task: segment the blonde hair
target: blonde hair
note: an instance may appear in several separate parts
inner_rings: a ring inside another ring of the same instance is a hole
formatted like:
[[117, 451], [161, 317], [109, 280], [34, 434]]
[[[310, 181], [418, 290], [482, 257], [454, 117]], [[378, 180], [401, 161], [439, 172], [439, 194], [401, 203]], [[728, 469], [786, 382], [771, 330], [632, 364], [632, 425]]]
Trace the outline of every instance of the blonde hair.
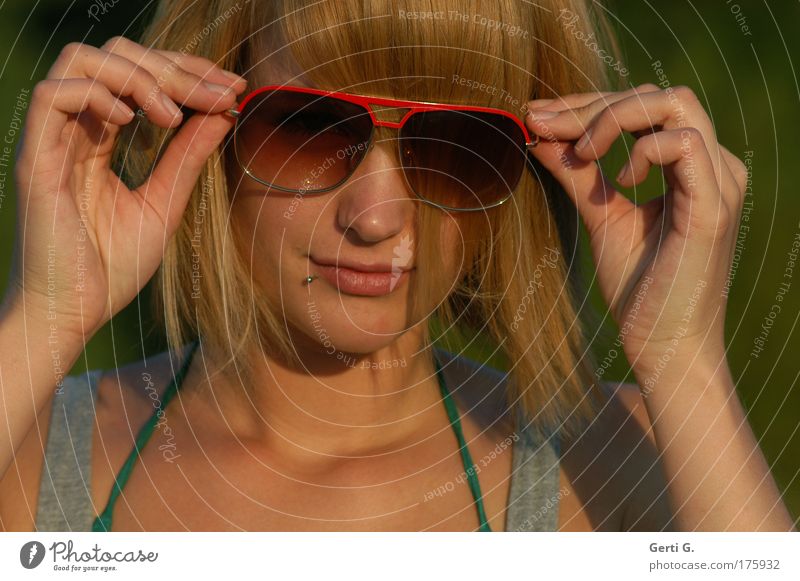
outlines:
[[[521, 116], [527, 100], [579, 92], [610, 90], [609, 68], [579, 37], [564, 30], [564, 10], [613, 55], [618, 52], [606, 20], [581, 1], [523, 1], [383, 0], [242, 2], [238, 0], [162, 0], [139, 42], [148, 47], [197, 54], [249, 78], [274, 38], [283, 39], [306, 74], [320, 88], [417, 100], [472, 104], [502, 108]], [[557, 183], [534, 159], [510, 202], [492, 210], [459, 216], [466, 265], [457, 288], [451, 294], [435, 276], [442, 246], [436, 243], [442, 216], [440, 210], [418, 204], [416, 258], [419, 287], [410, 293], [414, 317], [424, 316], [419, 307], [439, 303], [433, 317], [443, 329], [455, 329], [465, 338], [482, 332], [491, 338], [508, 364], [507, 402], [538, 430], [576, 436], [595, 415], [601, 396], [576, 307], [579, 289], [576, 270], [577, 222], [575, 209]], [[229, 148], [208, 159], [177, 233], [170, 241], [156, 279], [155, 317], [164, 326], [170, 348], [176, 351], [198, 335], [248, 378], [247, 358], [240, 357], [248, 345], [258, 344], [291, 362], [296, 357], [276, 307], [254, 291], [248, 264], [237, 249], [235, 231], [231, 229], [229, 186], [224, 176]], [[118, 144], [117, 159], [127, 180], [141, 182], [155, 160], [158, 148], [126, 148], [126, 131]], [[162, 144], [175, 131], [152, 128], [144, 136], [145, 142]], [[410, 18], [412, 14], [431, 14], [431, 18]], [[471, 89], [483, 83], [488, 90]]]

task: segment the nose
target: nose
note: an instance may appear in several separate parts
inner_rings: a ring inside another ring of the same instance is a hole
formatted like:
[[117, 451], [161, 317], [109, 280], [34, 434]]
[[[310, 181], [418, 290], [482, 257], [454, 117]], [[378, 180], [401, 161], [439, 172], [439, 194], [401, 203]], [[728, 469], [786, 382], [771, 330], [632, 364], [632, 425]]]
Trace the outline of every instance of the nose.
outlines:
[[409, 191], [395, 153], [396, 143], [394, 139], [382, 140], [378, 138], [379, 131], [376, 131], [375, 142], [347, 183], [339, 193], [337, 216], [339, 225], [348, 235], [357, 236], [361, 241], [374, 243], [397, 235], [403, 231], [412, 218], [414, 209], [413, 194]]

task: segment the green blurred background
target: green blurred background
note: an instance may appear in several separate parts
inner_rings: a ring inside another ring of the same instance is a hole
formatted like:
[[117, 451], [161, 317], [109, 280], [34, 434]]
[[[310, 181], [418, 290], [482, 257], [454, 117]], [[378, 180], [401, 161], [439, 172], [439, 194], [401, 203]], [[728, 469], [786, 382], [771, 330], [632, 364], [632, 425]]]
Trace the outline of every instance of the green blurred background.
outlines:
[[[624, 62], [631, 73], [623, 80], [626, 85], [657, 81], [650, 64], [659, 59], [672, 85], [690, 85], [704, 103], [715, 124], [719, 141], [740, 158], [752, 150], [752, 208], [749, 232], [741, 233], [742, 252], [731, 290], [727, 322], [730, 363], [751, 422], [792, 513], [800, 516], [800, 432], [800, 391], [797, 384], [800, 367], [800, 345], [796, 328], [800, 311], [800, 280], [794, 281], [776, 319], [765, 348], [757, 359], [749, 356], [783, 276], [792, 239], [800, 230], [800, 194], [795, 184], [800, 183], [800, 97], [797, 74], [800, 4], [795, 0], [726, 2], [721, 0], [698, 3], [685, 0], [654, 3], [643, 0], [620, 1], [605, 4], [620, 41]], [[118, 33], [135, 39], [152, 5], [147, 2], [106, 2], [106, 11], [95, 9], [99, 22], [89, 17], [88, 9], [102, 2], [46, 0], [35, 2], [13, 0], [0, 3], [0, 57], [1, 61], [0, 126], [8, 126], [19, 90], [30, 89], [43, 77], [63, 46], [73, 40], [97, 46]], [[92, 339], [72, 374], [88, 368], [114, 368], [165, 349], [162, 333], [147, 319], [150, 289], [146, 287], [138, 298]], [[11, 256], [15, 210], [13, 183], [9, 180], [0, 208], [0, 272], [7, 274]], [[592, 350], [602, 360], [618, 331], [608, 316]], [[625, 141], [621, 141], [602, 163], [612, 177], [625, 161]], [[657, 196], [661, 187], [660, 173], [655, 170], [636, 196]], [[624, 361], [618, 356], [606, 377], [629, 381], [633, 380]], [[478, 341], [466, 353], [503, 369], [505, 361], [489, 357]], [[606, 310], [593, 288], [592, 303], [603, 319]], [[591, 258], [586, 251], [582, 257], [591, 279]]]

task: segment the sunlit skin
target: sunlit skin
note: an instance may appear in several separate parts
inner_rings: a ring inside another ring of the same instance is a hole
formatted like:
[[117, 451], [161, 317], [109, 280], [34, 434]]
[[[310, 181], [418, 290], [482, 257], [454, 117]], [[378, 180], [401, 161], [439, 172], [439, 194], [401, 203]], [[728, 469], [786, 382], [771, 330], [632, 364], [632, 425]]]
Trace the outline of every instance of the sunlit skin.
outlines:
[[[407, 284], [382, 297], [359, 297], [337, 292], [325, 279], [305, 280], [314, 271], [308, 255], [388, 263], [404, 237], [416, 242], [413, 219], [420, 203], [406, 188], [390, 146], [379, 141], [346, 184], [335, 191], [301, 200], [286, 219], [293, 196], [271, 192], [229, 167], [234, 223], [253, 273], [254, 290], [278, 304], [304, 367], [291, 369], [254, 345], [255, 377], [247, 400], [240, 385], [216, 373], [221, 355], [208, 351], [196, 357], [185, 381], [185, 395], [170, 408], [170, 427], [181, 444], [182, 461], [177, 467], [163, 461], [156, 446], [146, 447], [114, 516], [115, 529], [270, 530], [473, 530], [476, 524], [471, 496], [465, 488], [423, 507], [419, 496], [463, 469], [442, 405], [430, 353], [418, 354], [424, 321], [409, 321]], [[590, 234], [600, 289], [620, 327], [627, 329], [624, 350], [639, 384], [619, 387], [610, 410], [597, 419], [590, 438], [567, 443], [560, 476], [566, 495], [558, 516], [562, 530], [678, 529], [683, 530], [791, 530], [793, 525], [737, 399], [724, 348], [724, 289], [744, 190], [745, 166], [718, 143], [707, 115], [689, 89], [676, 88], [681, 116], [666, 90], [646, 85], [621, 93], [568, 95], [556, 100], [529, 103], [529, 109], [558, 113], [547, 118], [526, 117], [529, 130], [543, 138], [531, 153], [559, 180], [577, 207]], [[22, 335], [33, 345], [49, 340], [47, 245], [60, 249], [56, 314], [60, 354], [68, 368], [77, 360], [87, 339], [134, 297], [160, 264], [163, 242], [175, 232], [204, 162], [220, 145], [235, 123], [226, 112], [246, 90], [244, 82], [229, 79], [210, 61], [189, 56], [180, 62], [186, 74], [164, 74], [173, 56], [117, 37], [98, 48], [75, 43], [68, 46], [33, 93], [15, 178], [21, 205], [27, 212], [9, 292], [0, 310], [1, 385], [22, 385], [4, 396], [0, 424], [0, 471], [7, 501], [1, 505], [3, 527], [32, 528], [27, 499], [37, 491], [41, 449], [34, 423], [47, 424], [53, 379], [50, 355], [19, 344]], [[99, 453], [93, 455], [92, 490], [97, 506], [103, 506], [117, 470], [131, 449], [134, 425], [142, 424], [154, 409], [140, 389], [143, 368], [165, 384], [172, 367], [163, 355], [103, 376], [97, 407]], [[110, 152], [120, 126], [133, 121], [113, 93], [161, 127], [177, 127], [176, 102], [195, 111], [169, 144], [149, 180], [131, 192], [110, 170]], [[662, 165], [668, 187], [663, 197], [638, 208], [612, 185], [595, 163], [624, 130], [637, 136], [628, 173], [618, 178], [622, 187], [641, 182], [651, 165]], [[501, 531], [510, 469], [508, 453], [480, 474], [493, 529]], [[367, 363], [404, 358], [408, 365], [378, 371], [345, 365], [326, 351], [308, 314], [311, 296], [329, 339], [339, 353], [360, 354]], [[484, 432], [472, 412], [464, 416], [464, 429], [474, 456], [481, 457], [509, 434], [502, 424]], [[256, 83], [305, 82], [288, 63], [264, 63]], [[454, 253], [446, 253], [438, 275], [456, 281], [461, 267]], [[445, 249], [458, 245], [458, 223], [447, 219], [440, 238]], [[80, 251], [89, 275], [81, 292], [76, 291], [74, 256]], [[483, 393], [490, 378], [482, 374], [461, 397]], [[235, 89], [224, 93], [199, 86], [201, 78]], [[665, 479], [643, 474], [657, 460], [663, 464]], [[615, 475], [633, 449], [639, 451], [622, 476]], [[664, 496], [654, 502], [666, 485], [674, 518], [670, 521]], [[670, 359], [653, 382], [653, 369], [667, 353]], [[89, 229], [84, 248], [76, 243], [81, 226]], [[631, 496], [625, 487], [644, 481]], [[88, 188], [89, 208], [79, 203]], [[591, 131], [586, 148], [575, 147]], [[646, 438], [658, 448], [638, 447]], [[687, 319], [689, 299], [697, 303]]]
[[[350, 455], [349, 443], [360, 434], [369, 434], [369, 443], [358, 442], [356, 447], [369, 446], [378, 448], [401, 435], [419, 431], [419, 421], [428, 422], [423, 413], [439, 395], [431, 358], [419, 355], [425, 321], [409, 321], [408, 298], [410, 279], [386, 295], [365, 297], [341, 292], [322, 277], [311, 257], [328, 261], [390, 264], [407, 242], [415, 243], [414, 219], [420, 200], [409, 191], [397, 163], [393, 139], [378, 139], [349, 180], [335, 191], [295, 198], [294, 194], [272, 190], [245, 175], [237, 165], [229, 170], [229, 182], [233, 190], [232, 218], [242, 235], [243, 254], [250, 260], [254, 281], [278, 306], [305, 369], [289, 369], [257, 352], [252, 355], [262, 361], [257, 381], [263, 398], [257, 409], [242, 411], [264, 426], [258, 416], [277, 419], [288, 439], [321, 452]], [[259, 65], [253, 76], [258, 86], [286, 83], [309, 87], [285, 50]], [[455, 253], [447, 253], [438, 274], [454, 282], [461, 266], [454, 261]], [[442, 233], [443, 245], [457, 246], [458, 229], [450, 217]], [[407, 365], [374, 371], [372, 366], [393, 361], [406, 361]], [[360, 428], [388, 423], [387, 429]], [[403, 267], [414, 268], [413, 254]], [[293, 385], [290, 394], [278, 386]], [[318, 275], [309, 285], [307, 275]], [[320, 340], [320, 330], [325, 332], [325, 343]]]
[[[298, 442], [333, 444], [338, 434], [344, 437], [345, 429], [320, 423], [314, 417], [353, 426], [404, 420], [401, 425], [408, 428], [414, 421], [410, 419], [430, 402], [431, 388], [437, 388], [430, 360], [418, 355], [424, 322], [409, 326], [407, 282], [385, 296], [367, 297], [342, 293], [321, 276], [308, 285], [305, 278], [318, 271], [310, 258], [390, 264], [404, 236], [414, 240], [413, 222], [418, 200], [408, 192], [389, 143], [375, 146], [346, 184], [334, 192], [307, 197], [296, 203], [292, 194], [271, 191], [265, 195], [265, 187], [234, 170], [232, 174], [237, 187], [231, 216], [241, 227], [256, 284], [278, 303], [305, 369], [293, 370], [266, 361], [256, 384], [266, 386], [274, 383], [294, 386], [287, 402], [277, 386], [273, 390], [290, 415], [282, 419]], [[383, 361], [405, 361], [409, 365], [376, 372], [363, 368]], [[263, 403], [270, 416], [284, 407], [270, 397]], [[324, 330], [326, 342], [322, 345], [317, 330]], [[394, 392], [392, 398], [374, 397]], [[290, 220], [284, 214], [293, 207]], [[384, 435], [373, 434], [372, 441]]]
[[[648, 83], [625, 92], [576, 94], [529, 103], [528, 127], [545, 139], [533, 153], [558, 180], [576, 205], [589, 232], [599, 286], [620, 328], [625, 330], [624, 351], [638, 381], [670, 484], [669, 490], [679, 528], [790, 530], [791, 521], [744, 415], [727, 362], [724, 339], [725, 289], [745, 190], [746, 166], [717, 141], [711, 121], [699, 101], [688, 87], [661, 88]], [[624, 130], [638, 137], [616, 181], [625, 188], [642, 182], [653, 165], [661, 165], [668, 188], [664, 195], [638, 207], [620, 192], [594, 161], [605, 154]]]

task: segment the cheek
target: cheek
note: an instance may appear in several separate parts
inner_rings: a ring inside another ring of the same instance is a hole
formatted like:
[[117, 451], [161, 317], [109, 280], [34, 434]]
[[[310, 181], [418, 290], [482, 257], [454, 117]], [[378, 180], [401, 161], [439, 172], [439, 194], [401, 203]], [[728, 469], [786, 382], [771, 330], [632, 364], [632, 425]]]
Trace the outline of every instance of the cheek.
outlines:
[[[330, 223], [331, 216], [319, 216], [331, 212], [331, 206], [325, 206], [326, 197], [312, 197], [298, 201], [292, 194], [272, 193], [241, 188], [232, 199], [231, 217], [241, 255], [250, 269], [255, 288], [260, 289], [280, 311], [276, 315], [316, 343], [323, 337], [333, 342], [338, 350], [349, 351], [375, 350], [390, 342], [398, 335], [427, 317], [452, 288], [464, 266], [463, 244], [464, 226], [459, 220], [439, 217], [434, 228], [441, 236], [428, 250], [432, 252], [430, 268], [420, 269], [426, 291], [418, 296], [419, 301], [411, 301], [412, 285], [393, 295], [378, 299], [359, 298], [340, 294], [326, 283], [317, 283], [309, 289], [301, 282], [307, 273], [307, 261], [305, 257], [321, 228]], [[435, 273], [438, 284], [434, 285], [429, 273]], [[413, 236], [415, 247], [418, 240], [415, 232]]]
[[228, 175], [228, 186], [231, 193], [231, 223], [244, 259], [256, 269], [262, 264], [268, 264], [274, 267], [279, 263], [278, 255], [285, 229], [287, 237], [298, 230], [292, 207], [296, 206], [294, 195], [277, 192], [266, 193], [265, 188], [252, 184], [248, 177], [241, 172], [236, 165], [232, 165]]
[[[279, 269], [286, 269], [287, 263], [293, 263], [295, 250], [302, 245], [302, 240], [296, 239], [303, 233], [303, 225], [295, 218], [287, 219], [284, 215], [292, 199], [290, 195], [285, 197], [268, 195], [259, 192], [258, 195], [251, 194], [237, 195], [231, 210], [237, 242], [241, 255], [250, 268], [252, 277], [257, 286], [272, 296], [276, 296], [279, 291]], [[284, 258], [280, 257], [282, 247]]]
[[254, 258], [269, 259], [268, 249], [277, 247], [273, 243], [280, 238], [280, 234], [283, 230], [282, 220], [275, 203], [265, 196], [254, 196], [250, 195], [237, 199], [232, 208], [232, 220], [236, 225], [236, 230], [241, 247], [245, 252], [244, 256]]

